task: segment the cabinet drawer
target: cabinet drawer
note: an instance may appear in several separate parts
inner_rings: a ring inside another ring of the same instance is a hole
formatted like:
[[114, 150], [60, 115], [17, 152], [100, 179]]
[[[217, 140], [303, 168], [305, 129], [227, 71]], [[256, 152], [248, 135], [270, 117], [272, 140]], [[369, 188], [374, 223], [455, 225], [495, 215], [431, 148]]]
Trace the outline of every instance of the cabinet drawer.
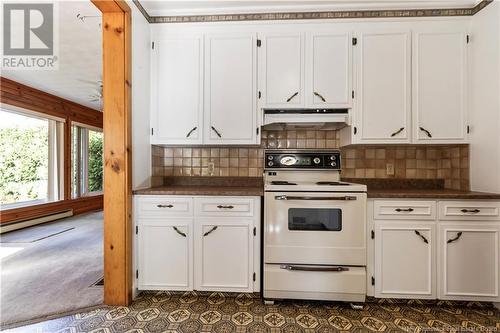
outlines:
[[164, 196], [147, 196], [137, 199], [137, 211], [139, 217], [152, 217], [175, 216], [193, 216], [193, 202], [192, 198], [184, 198]]
[[196, 216], [244, 216], [246, 217], [254, 215], [254, 199], [250, 198], [224, 198], [219, 197], [215, 198], [195, 198]]
[[439, 201], [439, 219], [442, 220], [500, 220], [500, 202], [476, 201]]
[[383, 220], [392, 219], [405, 220], [403, 219], [416, 220], [436, 220], [436, 203], [433, 201], [407, 201], [385, 200], [376, 200], [374, 203], [374, 219]]

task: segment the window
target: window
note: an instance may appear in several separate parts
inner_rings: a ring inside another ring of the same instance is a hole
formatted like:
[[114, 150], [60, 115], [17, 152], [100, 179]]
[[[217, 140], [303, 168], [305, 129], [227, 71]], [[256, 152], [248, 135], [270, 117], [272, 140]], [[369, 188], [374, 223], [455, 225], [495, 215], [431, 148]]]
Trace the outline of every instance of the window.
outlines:
[[100, 194], [103, 189], [103, 137], [102, 130], [83, 126], [76, 123], [72, 128], [72, 197], [75, 198], [89, 195]]
[[0, 109], [0, 201], [2, 209], [13, 208], [28, 205], [59, 200], [62, 193], [63, 163], [62, 154], [63, 122], [59, 119], [48, 118], [28, 111]]

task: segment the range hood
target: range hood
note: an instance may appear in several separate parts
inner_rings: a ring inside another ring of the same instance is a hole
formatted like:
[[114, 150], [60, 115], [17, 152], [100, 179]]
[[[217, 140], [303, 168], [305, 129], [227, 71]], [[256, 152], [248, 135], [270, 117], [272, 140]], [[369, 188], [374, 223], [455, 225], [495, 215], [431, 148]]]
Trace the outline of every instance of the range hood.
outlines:
[[349, 114], [348, 109], [264, 109], [264, 119], [263, 124], [265, 129], [287, 129], [291, 130], [296, 129], [310, 129], [329, 130], [343, 128], [349, 124]]

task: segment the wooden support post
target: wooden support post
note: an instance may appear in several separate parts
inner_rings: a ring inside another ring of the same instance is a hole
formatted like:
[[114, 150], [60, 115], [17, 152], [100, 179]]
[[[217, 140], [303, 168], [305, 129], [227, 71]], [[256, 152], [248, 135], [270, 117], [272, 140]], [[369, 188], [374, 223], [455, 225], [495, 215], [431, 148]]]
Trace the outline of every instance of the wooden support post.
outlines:
[[127, 305], [131, 302], [132, 288], [132, 260], [131, 241], [132, 233], [131, 210], [132, 203], [131, 182], [131, 93], [130, 89], [131, 15], [129, 6], [123, 0], [109, 1], [91, 0], [102, 12], [103, 42], [103, 94], [104, 106], [103, 110], [104, 156], [105, 161], [104, 174], [104, 303], [110, 305]]

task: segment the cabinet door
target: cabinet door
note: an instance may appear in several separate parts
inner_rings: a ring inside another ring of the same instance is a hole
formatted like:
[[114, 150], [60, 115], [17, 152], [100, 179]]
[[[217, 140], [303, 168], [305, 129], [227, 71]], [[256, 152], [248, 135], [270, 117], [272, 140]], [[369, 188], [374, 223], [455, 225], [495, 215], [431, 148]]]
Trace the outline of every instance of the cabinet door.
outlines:
[[249, 218], [201, 218], [196, 221], [195, 248], [195, 290], [202, 290], [240, 292], [253, 292], [253, 219]]
[[360, 35], [356, 52], [357, 89], [355, 103], [356, 117], [354, 121], [357, 128], [353, 141], [361, 143], [409, 143], [411, 136], [411, 51], [410, 33], [406, 31], [384, 31], [382, 32], [365, 32]]
[[415, 32], [413, 39], [413, 103], [414, 125], [414, 138], [419, 142], [462, 143], [466, 141], [466, 116], [467, 94], [466, 34], [461, 31], [444, 32], [434, 31], [427, 32]]
[[192, 251], [192, 227], [193, 223], [192, 219], [183, 219], [182, 218], [169, 220], [145, 219], [139, 221], [138, 238], [138, 251], [139, 289], [144, 290], [193, 290]]
[[476, 222], [472, 223], [463, 222], [461, 223], [442, 223], [439, 228], [440, 248], [439, 261], [440, 272], [439, 276], [440, 286], [439, 298], [454, 300], [487, 301], [499, 302], [499, 236], [500, 224]]
[[262, 36], [261, 43], [259, 63], [259, 89], [262, 95], [261, 100], [261, 108], [291, 108], [304, 107], [305, 103], [304, 92], [304, 68], [305, 64], [304, 51], [304, 37], [302, 33], [292, 33], [288, 34], [267, 34]]
[[202, 36], [180, 38], [182, 37], [166, 38], [155, 42], [152, 58], [152, 109], [151, 122], [153, 130], [151, 142], [158, 144], [198, 144], [202, 142], [203, 96], [203, 67], [203, 60], [202, 56], [203, 44]]
[[307, 35], [307, 69], [306, 74], [307, 78], [306, 97], [307, 107], [333, 108], [350, 108], [352, 99], [351, 94], [352, 87], [351, 85], [352, 67], [351, 54], [352, 46], [350, 33], [311, 33]]
[[206, 48], [205, 55], [205, 143], [214, 144], [257, 144], [257, 120], [256, 61], [256, 39], [254, 34], [246, 33], [239, 34], [207, 35], [205, 41]]
[[435, 282], [436, 278], [435, 267], [435, 223], [393, 222], [376, 222], [375, 233], [375, 296], [383, 298], [415, 298], [432, 299], [436, 298]]

